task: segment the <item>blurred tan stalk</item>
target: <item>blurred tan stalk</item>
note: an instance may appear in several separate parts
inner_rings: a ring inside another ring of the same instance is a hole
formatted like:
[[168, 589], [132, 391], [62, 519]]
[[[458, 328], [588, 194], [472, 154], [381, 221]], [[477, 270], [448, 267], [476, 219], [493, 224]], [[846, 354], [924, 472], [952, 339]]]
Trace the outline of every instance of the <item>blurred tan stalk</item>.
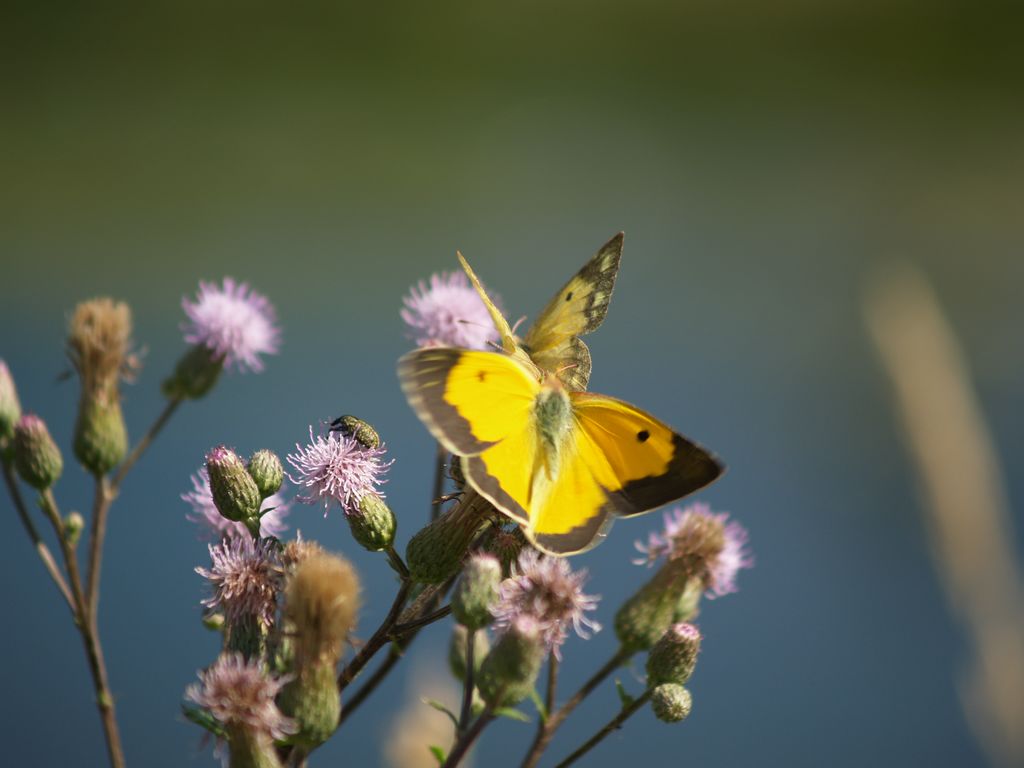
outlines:
[[967, 631], [974, 655], [960, 688], [967, 719], [995, 765], [1024, 766], [1024, 594], [1020, 568], [1013, 550], [1012, 522], [996, 451], [975, 397], [963, 355], [926, 278], [914, 268], [905, 266], [880, 274], [870, 285], [865, 306], [867, 325], [893, 385], [900, 418], [921, 478], [925, 499], [924, 509], [936, 566], [954, 612]]
[[[457, 713], [461, 692], [451, 677], [420, 666], [413, 674], [408, 693], [407, 704], [395, 717], [388, 728], [385, 747], [385, 762], [391, 768], [437, 768], [438, 762], [429, 750], [429, 746], [439, 746], [447, 753], [454, 739], [454, 725], [448, 716], [429, 705], [427, 701], [441, 702]], [[470, 756], [459, 765], [471, 768], [472, 761]]]

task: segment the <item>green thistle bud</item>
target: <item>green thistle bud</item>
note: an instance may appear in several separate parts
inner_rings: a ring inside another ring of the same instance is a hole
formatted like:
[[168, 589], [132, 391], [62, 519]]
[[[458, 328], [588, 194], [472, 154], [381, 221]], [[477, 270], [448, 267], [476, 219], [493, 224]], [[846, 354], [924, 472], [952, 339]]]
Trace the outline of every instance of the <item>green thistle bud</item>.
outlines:
[[452, 614], [457, 622], [470, 629], [480, 629], [487, 626], [493, 619], [489, 609], [498, 597], [498, 589], [502, 576], [501, 565], [496, 557], [486, 554], [478, 554], [469, 559], [457, 584], [451, 600]]
[[704, 591], [704, 584], [702, 579], [696, 578], [692, 578], [688, 582], [676, 606], [673, 617], [673, 622], [690, 622], [697, 618], [699, 614], [699, 604]]
[[127, 453], [128, 437], [120, 403], [116, 397], [109, 399], [103, 396], [93, 397], [82, 395], [74, 431], [73, 444], [74, 454], [85, 468], [96, 477], [106, 474], [121, 462]]
[[15, 466], [25, 482], [38, 490], [44, 491], [51, 487], [61, 475], [63, 467], [62, 457], [59, 449], [50, 435], [45, 423], [40, 417], [30, 413], [22, 415], [15, 427], [14, 440]]
[[[467, 646], [469, 631], [466, 627], [460, 624], [454, 624], [449, 646], [449, 666], [454, 676], [460, 681], [465, 679], [466, 672]], [[478, 673], [482, 662], [490, 650], [490, 643], [486, 631], [473, 632], [473, 662], [474, 676]]]
[[353, 537], [362, 547], [371, 552], [385, 549], [393, 544], [396, 530], [396, 519], [390, 508], [380, 497], [373, 493], [365, 493], [359, 503], [359, 511], [352, 514], [346, 515]]
[[636, 593], [623, 604], [615, 616], [614, 624], [616, 635], [625, 650], [635, 652], [650, 649], [665, 633], [673, 622], [676, 609], [687, 585], [686, 571], [681, 561], [667, 563]]
[[78, 511], [71, 511], [65, 518], [63, 522], [64, 528], [64, 537], [70, 547], [74, 548], [78, 542], [85, 525], [84, 517]]
[[412, 578], [416, 581], [429, 584], [440, 584], [456, 574], [470, 545], [478, 533], [490, 518], [494, 508], [485, 499], [474, 492], [466, 492], [457, 504], [445, 512], [414, 535], [407, 546], [406, 559]]
[[680, 684], [672, 683], [665, 683], [654, 688], [651, 695], [651, 706], [656, 717], [663, 722], [670, 723], [682, 721], [690, 714], [692, 707], [692, 698], [690, 692]]
[[234, 521], [242, 521], [257, 515], [262, 500], [259, 489], [239, 456], [225, 446], [217, 446], [207, 456], [206, 464], [210, 482], [210, 487], [215, 506], [224, 518]]
[[671, 626], [651, 650], [647, 662], [648, 686], [655, 686], [665, 683], [683, 684], [689, 679], [695, 667], [702, 637], [697, 627], [688, 623], [678, 623]]
[[224, 357], [202, 344], [198, 344], [189, 349], [179, 360], [173, 374], [164, 381], [161, 389], [167, 398], [200, 399], [208, 393], [216, 383], [223, 369]]
[[228, 768], [283, 768], [272, 739], [265, 734], [243, 727], [235, 726], [228, 729], [228, 737], [229, 753]]
[[296, 678], [287, 684], [282, 691], [278, 701], [281, 711], [295, 720], [299, 728], [294, 737], [295, 742], [307, 747], [319, 746], [332, 735], [337, 727], [341, 711], [341, 705], [333, 663], [317, 663], [301, 670]]
[[376, 449], [380, 447], [381, 441], [378, 433], [370, 424], [352, 415], [344, 415], [331, 422], [331, 430], [340, 432], [344, 435], [351, 437], [367, 448]]
[[225, 618], [223, 614], [219, 612], [208, 612], [203, 615], [202, 622], [204, 627], [211, 631], [223, 631], [225, 624]]
[[544, 657], [544, 649], [539, 626], [533, 617], [523, 614], [515, 619], [509, 629], [503, 633], [482, 663], [479, 670], [478, 685], [482, 698], [493, 707], [513, 706], [531, 694]]
[[486, 547], [486, 551], [496, 556], [501, 563], [503, 576], [507, 577], [511, 575], [513, 564], [517, 562], [520, 554], [527, 543], [525, 536], [519, 526], [515, 526], [512, 530], [497, 530]]
[[20, 403], [13, 379], [5, 362], [0, 359], [0, 441], [13, 437], [15, 425], [21, 415]]
[[264, 449], [253, 454], [249, 461], [248, 471], [255, 482], [262, 499], [266, 499], [279, 491], [283, 483], [284, 471], [280, 459], [274, 452]]

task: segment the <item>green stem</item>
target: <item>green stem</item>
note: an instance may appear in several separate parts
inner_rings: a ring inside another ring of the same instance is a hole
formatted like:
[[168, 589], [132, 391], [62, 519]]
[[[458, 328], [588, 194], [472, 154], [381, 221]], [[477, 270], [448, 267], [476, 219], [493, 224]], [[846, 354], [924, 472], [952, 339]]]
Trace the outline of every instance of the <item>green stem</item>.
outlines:
[[49, 548], [42, 539], [29, 515], [12, 470], [10, 463], [4, 461], [2, 465], [2, 473], [14, 507], [47, 572], [55, 584], [74, 616], [75, 612], [75, 603], [67, 582], [61, 574], [59, 567]]
[[651, 690], [647, 690], [639, 697], [623, 709], [592, 737], [566, 758], [555, 766], [555, 768], [566, 768], [587, 753], [611, 733], [621, 727], [624, 722], [648, 702], [651, 696]]
[[631, 657], [633, 653], [620, 647], [614, 655], [586, 681], [576, 693], [558, 711], [553, 711], [548, 703], [548, 717], [540, 723], [534, 740], [520, 768], [534, 768], [553, 737], [555, 732], [574, 709], [607, 677]]

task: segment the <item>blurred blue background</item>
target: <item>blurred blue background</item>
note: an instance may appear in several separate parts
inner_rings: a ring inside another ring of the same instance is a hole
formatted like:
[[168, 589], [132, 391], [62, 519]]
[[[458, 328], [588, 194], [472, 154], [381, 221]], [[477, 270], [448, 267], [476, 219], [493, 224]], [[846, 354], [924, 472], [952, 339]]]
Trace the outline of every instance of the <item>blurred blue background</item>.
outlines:
[[[983, 766], [985, 755], [966, 724], [957, 687], [968, 648], [948, 609], [928, 549], [915, 476], [895, 421], [889, 387], [864, 329], [861, 301], [871, 269], [895, 259], [913, 260], [931, 276], [963, 345], [1007, 472], [1011, 501], [1024, 496], [1024, 372], [1020, 330], [1024, 325], [1024, 129], [1018, 20], [1006, 4], [743, 2], [598, 2], [308, 5], [166, 3], [142, 7], [6, 4], [0, 160], [0, 354], [12, 368], [25, 407], [43, 414], [61, 445], [69, 446], [78, 392], [62, 350], [66, 318], [77, 301], [103, 293], [130, 302], [146, 368], [124, 399], [130, 434], [139, 437], [162, 405], [157, 385], [182, 352], [180, 300], [203, 279], [234, 275], [266, 294], [278, 307], [285, 343], [264, 374], [227, 376], [209, 397], [182, 409], [128, 480], [110, 518], [101, 605], [102, 630], [130, 766], [213, 765], [197, 729], [179, 716], [181, 693], [216, 653], [217, 641], [199, 623], [206, 553], [178, 497], [211, 445], [288, 452], [313, 423], [350, 411], [377, 425], [395, 460], [386, 492], [399, 517], [401, 546], [427, 516], [433, 445], [399, 392], [393, 363], [409, 347], [397, 309], [410, 284], [466, 255], [514, 316], [530, 315], [614, 232], [627, 232], [622, 271], [606, 324], [589, 339], [595, 360], [592, 387], [648, 408], [725, 457], [730, 473], [701, 497], [749, 527], [758, 567], [741, 575], [739, 593], [704, 606], [705, 647], [692, 683], [695, 711], [685, 725], [666, 727], [645, 711], [593, 753], [587, 764], [788, 765]], [[9, 617], [0, 639], [0, 730], [10, 765], [101, 764], [104, 748], [80, 644], [28, 541], [10, 517], [12, 535], [0, 568]], [[416, 660], [396, 673], [312, 764], [376, 765]], [[590, 569], [603, 621], [649, 574], [630, 563], [634, 541], [661, 523], [656, 515], [618, 524], [605, 545], [573, 561]], [[384, 615], [393, 590], [384, 561], [356, 550], [339, 513], [297, 506], [290, 524], [356, 561], [365, 582], [364, 637]], [[616, 710], [616, 694], [607, 686], [570, 719], [548, 755], [565, 755]], [[525, 750], [533, 728], [509, 721], [484, 733], [477, 763], [510, 766]], [[612, 631], [566, 645], [563, 690], [569, 692], [614, 650]], [[65, 510], [86, 508], [92, 487], [69, 455], [57, 495]], [[444, 653], [446, 627], [425, 632], [412, 651], [421, 664]]]

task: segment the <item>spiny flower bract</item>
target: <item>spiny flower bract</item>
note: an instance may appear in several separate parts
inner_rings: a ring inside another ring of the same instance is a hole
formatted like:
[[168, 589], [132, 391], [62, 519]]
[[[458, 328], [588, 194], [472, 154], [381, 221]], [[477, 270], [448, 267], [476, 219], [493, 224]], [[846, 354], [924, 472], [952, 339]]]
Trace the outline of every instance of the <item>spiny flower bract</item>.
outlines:
[[[207, 469], [203, 467], [190, 477], [192, 490], [181, 494], [181, 499], [191, 506], [193, 512], [186, 517], [199, 526], [201, 538], [213, 541], [219, 541], [229, 538], [243, 538], [252, 536], [244, 523], [231, 521], [222, 516], [215, 506], [210, 488]], [[281, 538], [287, 529], [286, 517], [289, 505], [280, 494], [275, 494], [264, 500], [262, 507], [270, 510], [260, 517], [260, 532], [263, 537]]]
[[265, 627], [274, 623], [277, 593], [281, 585], [281, 567], [278, 561], [274, 542], [270, 540], [255, 542], [251, 536], [227, 539], [218, 544], [209, 546], [212, 564], [209, 569], [197, 567], [196, 572], [208, 579], [211, 583], [213, 594], [201, 602], [208, 608], [221, 610], [230, 625], [246, 617], [253, 616], [260, 620]]
[[304, 494], [296, 496], [297, 501], [307, 504], [324, 503], [325, 516], [331, 500], [337, 501], [346, 515], [361, 515], [359, 505], [365, 495], [371, 493], [381, 495], [377, 489], [385, 482], [384, 474], [392, 462], [383, 460], [384, 448], [370, 448], [360, 443], [353, 437], [330, 431], [327, 436], [315, 435], [310, 425], [310, 442], [307, 446], [296, 445], [296, 452], [286, 457], [294, 472], [287, 473], [291, 482], [306, 489]]
[[546, 647], [560, 659], [560, 647], [567, 637], [569, 625], [583, 638], [589, 638], [588, 630], [599, 631], [601, 625], [586, 616], [586, 612], [596, 609], [599, 597], [582, 592], [582, 585], [587, 577], [586, 569], [573, 572], [567, 559], [543, 556], [534, 549], [525, 549], [519, 557], [515, 574], [502, 582], [499, 588], [499, 598], [492, 610], [497, 631], [507, 630], [519, 616], [527, 615], [536, 620]]
[[[740, 569], [752, 567], [755, 561], [747, 546], [749, 535], [745, 528], [736, 521], [729, 521], [728, 513], [713, 513], [709, 505], [700, 501], [683, 508], [676, 508], [665, 513], [663, 530], [650, 533], [647, 544], [637, 541], [635, 546], [645, 556], [633, 562], [637, 564], [651, 564], [663, 557], [671, 560], [684, 556], [696, 554], [704, 556], [706, 569], [705, 582], [706, 593], [709, 598], [719, 597], [737, 591], [736, 578]], [[704, 552], [702, 544], [706, 538], [709, 526], [721, 530], [721, 545], [714, 547], [714, 552]]]
[[280, 329], [277, 325], [275, 309], [264, 296], [254, 291], [245, 283], [236, 283], [231, 277], [225, 277], [221, 285], [201, 281], [195, 301], [185, 297], [181, 303], [188, 320], [183, 327], [186, 342], [203, 345], [222, 357], [225, 367], [246, 371], [260, 372], [264, 367], [260, 355], [277, 353], [280, 345]]
[[[429, 283], [421, 280], [403, 299], [404, 307], [401, 311], [401, 316], [409, 328], [411, 336], [418, 346], [449, 346], [481, 350], [491, 349], [491, 344], [498, 341], [497, 331], [484, 303], [470, 284], [465, 274], [458, 272], [444, 272], [430, 276]], [[495, 302], [500, 305], [496, 297], [491, 297]]]

